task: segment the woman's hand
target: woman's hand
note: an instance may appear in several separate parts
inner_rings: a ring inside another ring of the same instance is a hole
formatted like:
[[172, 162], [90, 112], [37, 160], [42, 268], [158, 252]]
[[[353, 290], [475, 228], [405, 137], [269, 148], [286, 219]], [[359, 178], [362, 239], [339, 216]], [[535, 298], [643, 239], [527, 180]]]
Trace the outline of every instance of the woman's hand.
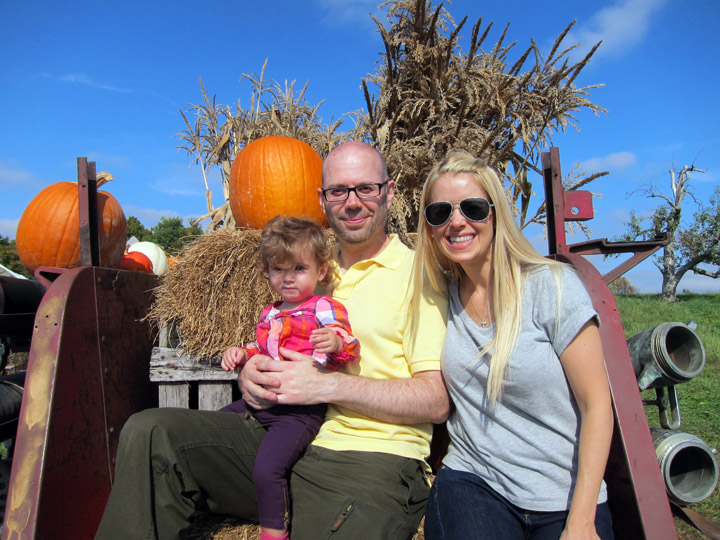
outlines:
[[588, 518], [574, 518], [569, 515], [565, 528], [560, 536], [560, 540], [600, 540], [600, 538], [597, 534], [594, 522], [595, 521]]

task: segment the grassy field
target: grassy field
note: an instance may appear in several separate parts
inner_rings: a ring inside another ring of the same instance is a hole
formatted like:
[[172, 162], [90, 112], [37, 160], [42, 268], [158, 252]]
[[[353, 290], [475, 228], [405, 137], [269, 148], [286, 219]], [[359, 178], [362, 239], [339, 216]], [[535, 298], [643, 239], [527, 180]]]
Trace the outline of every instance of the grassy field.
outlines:
[[[666, 303], [657, 295], [617, 295], [616, 300], [627, 339], [646, 329], [665, 322], [697, 323], [697, 333], [705, 347], [706, 361], [704, 372], [695, 379], [677, 386], [682, 423], [679, 430], [699, 437], [711, 448], [720, 449], [720, 294], [680, 294], [676, 303]], [[716, 488], [715, 492], [707, 499], [690, 507], [716, 523], [720, 523], [720, 490]], [[676, 520], [680, 538], [684, 540], [705, 539], [706, 537], [681, 521]], [[657, 407], [647, 405], [646, 410], [649, 423], [652, 428], [660, 427]], [[643, 399], [655, 399], [655, 390], [643, 392]]]

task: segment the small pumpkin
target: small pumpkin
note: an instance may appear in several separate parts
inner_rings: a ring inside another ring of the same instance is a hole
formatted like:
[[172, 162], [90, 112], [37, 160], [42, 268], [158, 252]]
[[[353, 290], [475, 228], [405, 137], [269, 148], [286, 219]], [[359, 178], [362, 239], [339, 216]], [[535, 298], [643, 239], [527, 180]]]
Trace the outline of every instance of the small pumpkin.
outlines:
[[254, 140], [237, 153], [231, 167], [229, 182], [229, 203], [237, 226], [258, 229], [263, 228], [269, 220], [279, 215], [301, 217], [308, 219], [322, 226], [326, 226], [326, 220], [318, 201], [317, 189], [321, 187], [322, 159], [309, 144], [291, 137], [281, 136], [269, 136]]
[[144, 254], [151, 261], [151, 271], [157, 275], [161, 275], [167, 271], [168, 267], [168, 259], [163, 249], [158, 245], [152, 242], [146, 241], [140, 241], [142, 242], [137, 242], [128, 248], [128, 255], [137, 252]]
[[138, 251], [124, 254], [118, 266], [119, 269], [147, 273], [153, 273], [153, 266], [151, 260], [143, 253]]
[[[24, 210], [19, 222], [16, 234], [16, 247], [21, 261], [32, 274], [37, 267], [44, 266], [63, 268], [72, 268], [80, 265], [80, 239], [78, 188], [77, 182], [57, 182], [48, 186], [35, 196]], [[101, 266], [117, 267], [124, 253], [126, 238], [126, 218], [118, 201], [107, 192], [97, 191], [98, 219], [98, 236]], [[102, 172], [97, 174], [99, 187], [113, 178], [110, 174]]]

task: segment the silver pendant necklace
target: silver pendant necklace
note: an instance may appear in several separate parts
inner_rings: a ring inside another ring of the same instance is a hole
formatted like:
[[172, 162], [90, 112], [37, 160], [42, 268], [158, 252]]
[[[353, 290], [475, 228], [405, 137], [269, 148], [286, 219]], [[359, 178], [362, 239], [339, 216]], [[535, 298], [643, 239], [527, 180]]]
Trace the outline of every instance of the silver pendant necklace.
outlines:
[[486, 306], [485, 315], [481, 314], [480, 310], [477, 308], [476, 304], [473, 300], [473, 291], [471, 291], [468, 300], [468, 302], [476, 316], [479, 320], [478, 324], [483, 328], [487, 328], [491, 323], [490, 311], [489, 304], [489, 293], [490, 292], [486, 291], [486, 296], [485, 301]]

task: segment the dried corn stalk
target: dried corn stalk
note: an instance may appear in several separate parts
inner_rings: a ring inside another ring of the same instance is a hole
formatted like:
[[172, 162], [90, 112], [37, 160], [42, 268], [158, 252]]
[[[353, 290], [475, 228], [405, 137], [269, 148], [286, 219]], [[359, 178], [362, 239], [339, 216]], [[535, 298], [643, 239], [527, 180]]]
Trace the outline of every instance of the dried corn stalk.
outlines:
[[[347, 113], [340, 119], [324, 124], [318, 114], [318, 110], [322, 103], [312, 106], [304, 99], [307, 83], [296, 96], [295, 82], [285, 84], [284, 88], [274, 81], [264, 79], [267, 59], [260, 74], [242, 74], [241, 80], [249, 81], [252, 89], [249, 107], [244, 109], [239, 99], [235, 111], [225, 105], [216, 105], [214, 96], [210, 97], [201, 81], [203, 103], [190, 106], [190, 110], [180, 112], [187, 127], [179, 133], [180, 145], [201, 169], [205, 183], [208, 213], [198, 218], [198, 222], [211, 217], [210, 223], [206, 228], [207, 233], [221, 226], [234, 226], [229, 203], [229, 178], [232, 161], [239, 150], [255, 139], [272, 135], [283, 135], [297, 138], [309, 144], [323, 157], [337, 144], [357, 137], [357, 128], [362, 122], [357, 119], [354, 123], [356, 128], [346, 132], [338, 132], [345, 119], [358, 116], [362, 113]], [[224, 204], [217, 208], [213, 207], [212, 194], [207, 178], [209, 169], [216, 166], [220, 169]]]
[[[537, 171], [541, 153], [550, 145], [553, 132], [565, 130], [567, 126], [576, 126], [574, 113], [587, 108], [597, 114], [606, 111], [588, 100], [588, 91], [596, 86], [576, 87], [573, 82], [597, 49], [599, 43], [579, 62], [571, 64], [566, 56], [575, 46], [562, 49], [562, 43], [573, 22], [558, 36], [547, 58], [543, 57], [534, 41], [511, 64], [510, 55], [515, 43], [505, 44], [507, 26], [498, 40], [487, 53], [482, 49], [493, 23], [483, 29], [482, 18], [475, 23], [467, 51], [461, 51], [459, 44], [460, 32], [467, 20], [467, 16], [457, 25], [442, 4], [435, 7], [427, 0], [399, 0], [385, 3], [391, 24], [388, 29], [374, 16], [385, 46], [384, 58], [376, 73], [363, 81], [368, 111], [365, 128], [395, 174], [401, 199], [405, 204], [399, 206], [394, 217], [398, 225], [413, 229], [417, 221], [417, 195], [429, 170], [453, 148], [462, 148], [484, 158], [504, 176], [509, 196], [518, 206], [521, 224], [543, 220], [542, 208], [532, 218], [527, 215], [533, 188], [527, 172]], [[568, 183], [567, 189], [590, 181], [597, 176]], [[378, 93], [372, 95], [369, 84], [377, 85]]]

